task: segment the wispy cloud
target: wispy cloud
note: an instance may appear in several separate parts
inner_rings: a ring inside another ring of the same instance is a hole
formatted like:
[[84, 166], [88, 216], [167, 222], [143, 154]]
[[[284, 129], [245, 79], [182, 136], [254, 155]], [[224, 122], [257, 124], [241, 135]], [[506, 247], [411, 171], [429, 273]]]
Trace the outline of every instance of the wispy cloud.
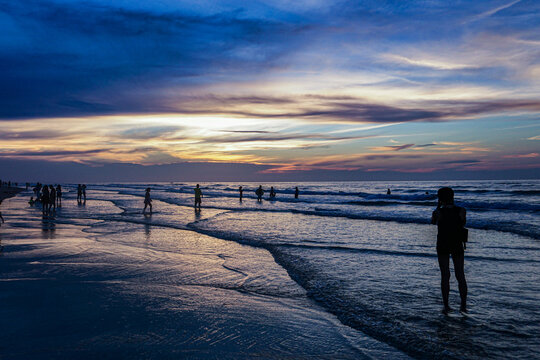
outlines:
[[377, 151], [389, 151], [387, 150], [394, 151], [398, 151], [410, 148], [416, 145], [414, 144], [405, 144], [401, 145], [387, 146], [375, 147], [371, 147], [370, 150]]
[[477, 15], [473, 17], [470, 21], [478, 21], [496, 14], [497, 13], [505, 9], [509, 8], [518, 3], [522, 1], [520, 0], [514, 0], [503, 5], [492, 8]]
[[394, 54], [384, 54], [383, 59], [393, 62], [415, 66], [431, 68], [441, 70], [455, 70], [474, 69], [478, 67], [477, 65], [473, 65], [456, 63], [451, 62], [447, 60], [443, 60], [420, 58], [416, 58], [416, 59]]
[[527, 154], [518, 154], [508, 155], [502, 156], [505, 158], [535, 158], [540, 157], [540, 154], [538, 153], [529, 153]]

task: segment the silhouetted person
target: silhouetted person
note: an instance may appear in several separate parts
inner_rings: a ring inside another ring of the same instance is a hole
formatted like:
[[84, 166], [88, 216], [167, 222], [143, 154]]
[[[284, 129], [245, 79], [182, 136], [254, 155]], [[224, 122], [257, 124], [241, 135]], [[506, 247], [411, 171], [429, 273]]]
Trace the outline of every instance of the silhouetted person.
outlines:
[[241, 186], [239, 186], [239, 200], [242, 201], [243, 197], [243, 187]]
[[44, 214], [48, 212], [49, 206], [49, 193], [48, 186], [44, 185], [42, 189], [41, 201], [42, 203], [42, 213]]
[[298, 199], [299, 195], [299, 190], [297, 186], [295, 189], [294, 198], [297, 199]]
[[146, 191], [144, 200], [144, 204], [143, 215], [146, 211], [147, 207], [151, 208], [150, 209], [150, 215], [152, 212], [152, 201], [150, 195], [150, 188], [147, 188]]
[[82, 191], [83, 201], [86, 202], [86, 186], [87, 188], [86, 184], [83, 184], [82, 187]]
[[77, 186], [77, 201], [79, 204], [82, 200], [82, 186], [83, 185], [79, 184]]
[[42, 187], [40, 183], [38, 182], [35, 187], [34, 190], [36, 197], [36, 201], [41, 201], [41, 191]]
[[201, 190], [199, 184], [197, 184], [195, 190], [194, 188], [195, 196], [195, 207], [201, 207], [201, 200], [203, 195]]
[[389, 187], [387, 190], [387, 193], [385, 194], [390, 195], [391, 193], [391, 191]]
[[32, 206], [35, 204], [34, 198], [32, 196], [31, 199], [29, 201], [29, 205]]
[[455, 276], [458, 282], [461, 304], [460, 311], [466, 312], [467, 286], [464, 271], [464, 260], [463, 231], [466, 221], [466, 209], [454, 205], [454, 193], [452, 189], [448, 187], [444, 187], [438, 190], [438, 204], [437, 209], [433, 212], [431, 223], [436, 224], [438, 228], [437, 241], [437, 252], [439, 265], [441, 273], [441, 288], [444, 307], [443, 312], [447, 313], [451, 309], [449, 305], [450, 277], [449, 260], [451, 254], [454, 265]]
[[62, 194], [62, 190], [61, 185], [57, 185], [56, 189], [56, 193], [57, 203], [58, 207], [61, 207]]
[[49, 185], [49, 211], [50, 211], [52, 207], [53, 211], [56, 211], [56, 191], [53, 185]]
[[264, 194], [264, 190], [262, 189], [262, 185], [260, 185], [258, 189], [255, 192], [257, 196], [257, 201], [260, 202], [262, 201], [262, 197]]
[[[1, 212], [0, 213], [0, 222], [1, 220], [0, 225], [5, 222]], [[0, 206], [2, 202], [2, 201], [0, 198]]]
[[270, 191], [269, 195], [270, 199], [275, 199], [276, 195], [276, 193], [272, 185]]

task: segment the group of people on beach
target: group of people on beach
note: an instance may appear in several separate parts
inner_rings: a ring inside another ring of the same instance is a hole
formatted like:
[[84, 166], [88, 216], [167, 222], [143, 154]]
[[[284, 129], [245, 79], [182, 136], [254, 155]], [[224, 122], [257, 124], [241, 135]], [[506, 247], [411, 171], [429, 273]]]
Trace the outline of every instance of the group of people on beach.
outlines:
[[[255, 193], [257, 196], [257, 201], [260, 202], [262, 201], [262, 198], [265, 192], [261, 185], [260, 184]], [[271, 186], [269, 194], [269, 200], [275, 200], [276, 198], [277, 193], [274, 188], [275, 187]], [[294, 198], [297, 199], [299, 198], [299, 188], [295, 186]], [[242, 201], [242, 187], [241, 185], [239, 189], [240, 193], [240, 201]]]
[[[452, 310], [449, 304], [450, 278], [450, 272], [449, 261], [451, 256], [454, 266], [455, 276], [458, 282], [458, 287], [461, 300], [460, 312], [467, 313], [467, 284], [464, 269], [464, 252], [468, 238], [468, 231], [465, 227], [466, 221], [466, 209], [454, 204], [454, 191], [448, 187], [443, 187], [437, 191], [438, 201], [437, 207], [432, 214], [431, 223], [437, 225], [438, 229], [436, 249], [441, 276], [441, 290], [445, 314]], [[31, 206], [41, 201], [43, 214], [47, 214], [61, 206], [62, 198], [62, 185], [44, 185], [37, 183], [33, 190], [36, 200], [32, 197], [29, 202]], [[86, 184], [77, 184], [77, 202], [86, 201]], [[200, 210], [203, 194], [198, 183], [194, 189], [195, 197], [195, 208]], [[145, 193], [143, 214], [149, 208], [152, 214], [152, 200], [150, 194], [151, 189], [147, 187]], [[265, 192], [261, 184], [255, 191], [259, 203]], [[275, 199], [276, 195], [275, 189], [271, 186], [269, 200]], [[244, 188], [240, 186], [238, 190], [242, 202]], [[298, 200], [299, 188], [295, 187], [294, 197]], [[0, 224], [5, 222], [0, 212]], [[390, 189], [386, 192], [390, 194]]]
[[[44, 185], [38, 182], [33, 189], [34, 196], [30, 198], [29, 203], [32, 207], [37, 204], [41, 204], [43, 214], [48, 214], [52, 212], [55, 213], [57, 207], [62, 207], [62, 195], [63, 197], [62, 187], [60, 184], [54, 185]], [[81, 204], [86, 202], [86, 184], [78, 184], [77, 189], [77, 202]]]
[[[150, 215], [152, 212], [152, 201], [150, 193], [151, 189], [149, 187], [145, 189], [144, 203], [143, 214], [146, 214], [146, 209], [149, 208]], [[200, 209], [202, 201], [203, 194], [199, 184], [196, 184], [196, 187], [194, 189], [195, 197], [195, 201], [194, 205], [196, 209]], [[261, 184], [255, 191], [258, 202], [262, 202], [262, 198], [265, 192]], [[273, 186], [271, 186], [269, 196], [269, 200], [275, 200], [277, 194]], [[243, 192], [244, 190], [242, 186], [239, 186], [239, 199], [241, 203], [243, 200]], [[295, 186], [294, 198], [297, 199], [299, 198], [299, 188]]]
[[77, 202], [79, 203], [86, 202], [86, 184], [78, 184], [77, 189]]
[[0, 180], [0, 187], [11, 187], [12, 185], [14, 186], [18, 186], [18, 183], [13, 183], [10, 181], [6, 181]]
[[[438, 204], [432, 215], [431, 223], [437, 225], [438, 229], [437, 240], [437, 252], [438, 260], [441, 276], [441, 290], [444, 306], [443, 311], [445, 314], [451, 311], [449, 304], [450, 277], [449, 260], [451, 255], [454, 265], [454, 270], [458, 285], [461, 300], [460, 311], [466, 314], [467, 310], [467, 285], [464, 270], [464, 251], [466, 247], [468, 232], [465, 227], [466, 219], [466, 210], [454, 204], [454, 193], [452, 189], [448, 187], [444, 187], [438, 190]], [[203, 195], [199, 184], [194, 188], [195, 198], [195, 209], [200, 210]], [[148, 206], [150, 210], [152, 214], [152, 200], [150, 194], [151, 188], [146, 188], [143, 213], [145, 213]], [[257, 198], [257, 202], [261, 202], [265, 192], [261, 184], [255, 191]], [[276, 196], [276, 192], [273, 186], [270, 188], [269, 199], [274, 200]], [[242, 201], [244, 188], [241, 186], [238, 188], [240, 201]], [[298, 200], [299, 192], [298, 187], [296, 186], [294, 196]], [[391, 190], [387, 188], [387, 194], [391, 195]]]
[[62, 203], [62, 189], [61, 185], [57, 184], [56, 186], [50, 185], [42, 185], [39, 181], [33, 189], [35, 196], [35, 200], [32, 196], [28, 204], [33, 205], [39, 202], [42, 206], [42, 214], [48, 214], [51, 212], [55, 212], [57, 207], [61, 207]]

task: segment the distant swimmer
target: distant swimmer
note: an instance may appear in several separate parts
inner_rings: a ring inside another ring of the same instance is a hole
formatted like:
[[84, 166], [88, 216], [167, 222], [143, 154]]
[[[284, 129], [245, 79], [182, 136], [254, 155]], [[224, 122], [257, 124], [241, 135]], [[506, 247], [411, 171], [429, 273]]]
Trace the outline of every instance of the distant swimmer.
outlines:
[[464, 272], [464, 244], [467, 240], [467, 229], [464, 228], [466, 221], [466, 211], [464, 208], [454, 205], [454, 191], [448, 187], [444, 187], [438, 190], [438, 204], [437, 208], [432, 215], [431, 223], [436, 224], [438, 228], [437, 241], [437, 251], [438, 259], [441, 275], [441, 289], [444, 306], [443, 312], [448, 313], [451, 309], [449, 305], [450, 277], [449, 260], [450, 254], [452, 257], [455, 274], [458, 284], [461, 301], [460, 311], [467, 312], [466, 300], [467, 302], [467, 285]]
[[298, 199], [299, 195], [299, 190], [297, 186], [295, 189], [294, 198], [297, 199]]
[[276, 193], [272, 185], [270, 191], [269, 195], [270, 199], [273, 199], [271, 200], [275, 199], [276, 195]]
[[257, 201], [260, 202], [262, 201], [262, 197], [264, 194], [264, 190], [262, 189], [262, 185], [260, 185], [258, 189], [255, 192], [257, 196]]
[[195, 196], [195, 207], [201, 207], [201, 199], [203, 195], [200, 188], [199, 184], [197, 184], [195, 190], [194, 188]]
[[146, 188], [146, 191], [144, 201], [144, 206], [143, 213], [144, 215], [148, 206], [150, 209], [150, 214], [152, 214], [152, 200], [150, 194], [150, 188]]
[[391, 191], [389, 187], [387, 190], [387, 194], [386, 192], [387, 195], [391, 195]]
[[239, 186], [239, 200], [242, 201], [243, 197], [243, 187], [241, 186]]

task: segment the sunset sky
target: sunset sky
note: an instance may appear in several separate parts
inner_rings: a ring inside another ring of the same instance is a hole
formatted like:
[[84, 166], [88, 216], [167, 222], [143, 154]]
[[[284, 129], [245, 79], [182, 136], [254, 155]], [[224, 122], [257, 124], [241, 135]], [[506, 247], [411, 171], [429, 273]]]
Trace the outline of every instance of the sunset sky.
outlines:
[[445, 1], [373, 1], [273, 0], [233, 1], [40, 0], [0, 1], [0, 164], [1, 178], [23, 179], [50, 168], [49, 179], [92, 170], [96, 180], [120, 180], [128, 167], [130, 180], [197, 180], [217, 179], [328, 180], [467, 178], [540, 178], [540, 2], [535, 0]]

